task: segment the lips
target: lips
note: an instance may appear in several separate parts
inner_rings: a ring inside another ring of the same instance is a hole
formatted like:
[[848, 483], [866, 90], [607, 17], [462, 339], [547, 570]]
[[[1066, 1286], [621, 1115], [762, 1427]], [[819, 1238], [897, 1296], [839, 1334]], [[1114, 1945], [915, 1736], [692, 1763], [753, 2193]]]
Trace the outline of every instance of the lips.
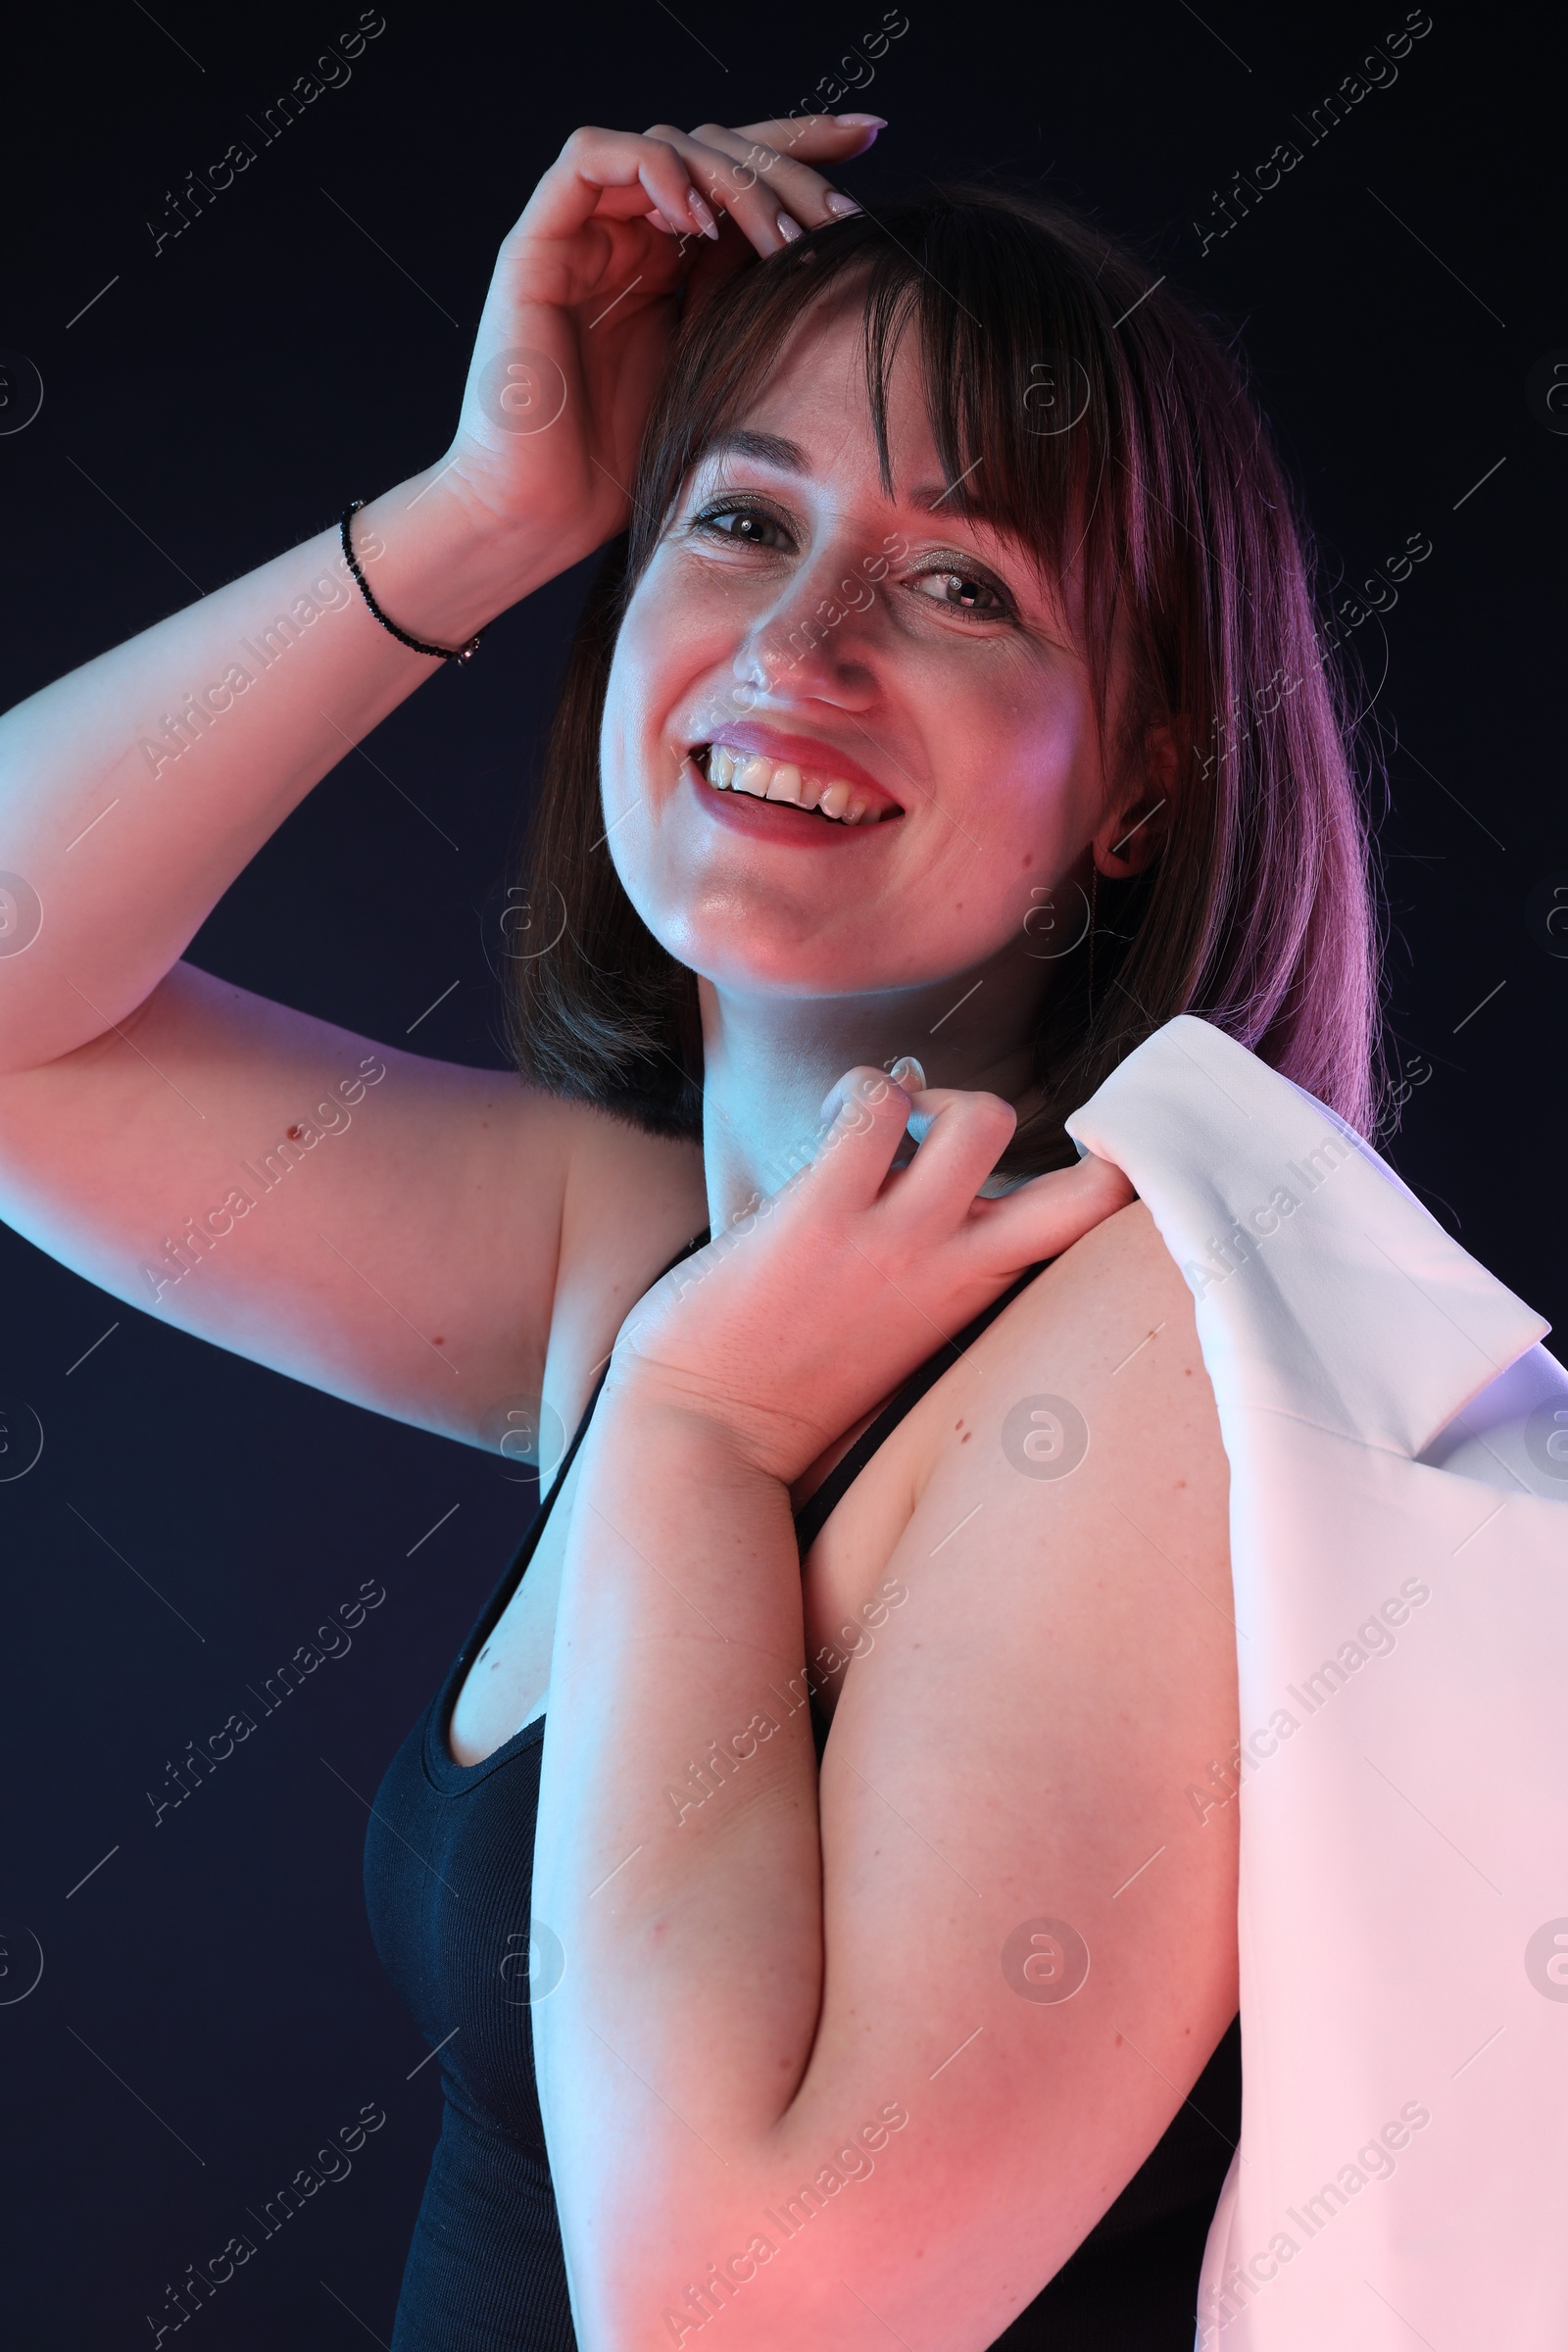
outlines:
[[694, 746], [689, 756], [698, 774], [710, 789], [789, 806], [841, 826], [873, 825], [901, 815], [900, 806], [858, 763], [808, 739], [789, 738], [750, 727], [727, 729], [723, 739]]

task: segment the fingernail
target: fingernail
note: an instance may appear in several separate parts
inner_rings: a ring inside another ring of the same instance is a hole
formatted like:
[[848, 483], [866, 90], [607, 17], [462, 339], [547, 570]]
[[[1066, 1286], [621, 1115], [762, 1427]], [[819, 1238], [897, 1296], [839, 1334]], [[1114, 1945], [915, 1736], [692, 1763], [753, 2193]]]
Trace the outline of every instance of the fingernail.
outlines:
[[923, 1067], [917, 1059], [911, 1056], [901, 1056], [892, 1066], [889, 1074], [894, 1084], [910, 1094], [924, 1091], [926, 1082]]
[[797, 239], [803, 234], [801, 226], [787, 212], [780, 211], [776, 218], [777, 229], [787, 243]]
[[717, 240], [718, 230], [713, 214], [694, 188], [688, 191], [688, 209], [692, 218], [705, 235], [711, 239]]
[[888, 126], [887, 120], [867, 113], [848, 112], [837, 115], [834, 119], [838, 123], [858, 127], [868, 127], [878, 129]]
[[830, 191], [824, 198], [825, 207], [828, 212], [841, 218], [858, 214], [863, 210], [854, 199], [838, 191]]

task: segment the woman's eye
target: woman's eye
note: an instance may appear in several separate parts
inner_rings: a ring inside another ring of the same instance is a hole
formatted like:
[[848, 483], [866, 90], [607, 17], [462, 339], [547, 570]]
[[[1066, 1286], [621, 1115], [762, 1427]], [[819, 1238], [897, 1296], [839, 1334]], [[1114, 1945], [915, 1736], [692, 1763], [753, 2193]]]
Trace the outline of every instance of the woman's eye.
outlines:
[[989, 617], [1008, 617], [1009, 610], [1004, 598], [987, 582], [974, 576], [952, 569], [937, 569], [921, 575], [916, 585], [923, 595], [935, 589], [930, 601], [940, 601], [952, 608]]
[[751, 507], [730, 507], [706, 510], [695, 518], [695, 528], [748, 546], [772, 549], [788, 542], [788, 535], [778, 521], [769, 514]]

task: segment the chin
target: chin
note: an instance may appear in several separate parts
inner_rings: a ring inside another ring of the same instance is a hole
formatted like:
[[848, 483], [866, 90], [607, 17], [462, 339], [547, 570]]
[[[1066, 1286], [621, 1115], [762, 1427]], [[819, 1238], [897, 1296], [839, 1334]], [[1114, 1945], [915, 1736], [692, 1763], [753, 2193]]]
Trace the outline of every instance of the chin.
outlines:
[[678, 923], [649, 927], [675, 959], [717, 990], [738, 997], [765, 997], [786, 1001], [861, 995], [899, 984], [847, 966], [843, 956], [836, 954], [819, 930], [808, 939], [781, 930], [773, 935], [764, 919], [743, 917], [734, 928]]

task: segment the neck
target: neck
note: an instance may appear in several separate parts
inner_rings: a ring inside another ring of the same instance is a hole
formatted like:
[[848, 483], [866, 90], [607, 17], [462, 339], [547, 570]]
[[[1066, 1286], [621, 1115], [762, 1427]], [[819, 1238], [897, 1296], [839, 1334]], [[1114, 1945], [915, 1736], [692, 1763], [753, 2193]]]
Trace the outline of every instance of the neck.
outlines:
[[760, 1196], [768, 1197], [816, 1152], [823, 1098], [847, 1070], [859, 1065], [889, 1068], [901, 1054], [920, 1060], [928, 1086], [994, 1092], [1023, 1110], [1038, 1100], [1032, 1068], [1032, 1039], [1039, 1012], [1038, 982], [1020, 1002], [1016, 956], [928, 985], [868, 995], [789, 999], [732, 993], [700, 980], [704, 1042], [704, 1149], [711, 1228], [716, 1234]]

